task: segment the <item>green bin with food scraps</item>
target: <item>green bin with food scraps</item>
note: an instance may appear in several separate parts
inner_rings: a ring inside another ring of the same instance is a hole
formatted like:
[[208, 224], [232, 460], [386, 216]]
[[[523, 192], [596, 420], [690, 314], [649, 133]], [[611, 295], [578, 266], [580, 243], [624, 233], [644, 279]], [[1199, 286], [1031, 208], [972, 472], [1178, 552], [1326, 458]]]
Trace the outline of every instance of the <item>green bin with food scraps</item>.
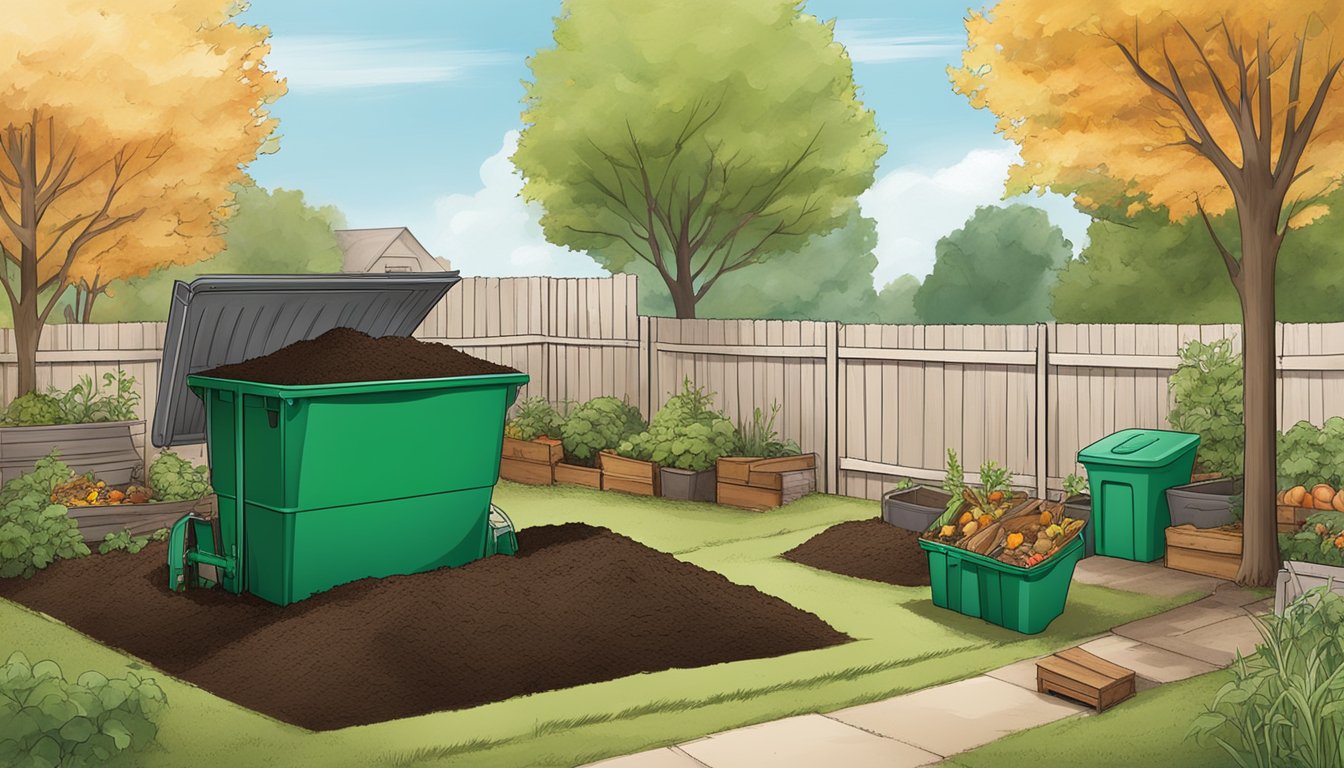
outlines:
[[376, 275], [212, 276], [174, 285], [152, 442], [160, 447], [205, 441], [219, 510], [216, 520], [187, 516], [172, 528], [169, 541], [170, 587], [219, 585], [233, 593], [247, 592], [283, 606], [350, 581], [463, 565], [495, 552], [512, 553], [518, 547], [510, 521], [490, 503], [499, 469], [505, 414], [529, 377], [512, 369], [408, 337], [458, 279], [457, 272]]
[[932, 599], [936, 606], [1025, 634], [1039, 634], [1064, 611], [1074, 569], [1083, 554], [1084, 544], [1081, 534], [1086, 522], [1066, 517], [1063, 503], [1010, 497], [1000, 502], [982, 507], [967, 504], [940, 519], [918, 540], [929, 559]]

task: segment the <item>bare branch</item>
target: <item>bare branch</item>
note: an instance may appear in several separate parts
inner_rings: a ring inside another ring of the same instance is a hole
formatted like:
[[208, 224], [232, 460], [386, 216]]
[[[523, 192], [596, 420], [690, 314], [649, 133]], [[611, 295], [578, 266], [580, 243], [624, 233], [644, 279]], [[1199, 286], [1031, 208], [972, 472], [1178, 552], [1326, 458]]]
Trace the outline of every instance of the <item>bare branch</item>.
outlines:
[[1217, 250], [1222, 258], [1229, 275], [1239, 294], [1242, 289], [1241, 265], [1225, 246], [1213, 227], [1209, 216], [1200, 201], [1196, 200], [1196, 207]]
[[[1185, 35], [1203, 63], [1213, 85], [1213, 89], [1228, 116], [1235, 124], [1239, 122], [1240, 118], [1238, 107], [1234, 104], [1226, 87], [1203, 48], [1183, 22], [1178, 22], [1179, 27]], [[1244, 98], [1244, 94], [1239, 98]]]

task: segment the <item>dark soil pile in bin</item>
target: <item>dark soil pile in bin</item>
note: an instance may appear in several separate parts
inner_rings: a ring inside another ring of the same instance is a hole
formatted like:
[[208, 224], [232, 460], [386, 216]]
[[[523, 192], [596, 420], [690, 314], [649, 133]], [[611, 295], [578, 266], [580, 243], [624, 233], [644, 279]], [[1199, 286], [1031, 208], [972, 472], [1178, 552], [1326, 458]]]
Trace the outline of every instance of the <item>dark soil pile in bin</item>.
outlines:
[[930, 576], [927, 557], [917, 544], [919, 535], [887, 523], [879, 518], [841, 523], [831, 527], [781, 556], [788, 560], [819, 569], [853, 577], [902, 586], [930, 586]]
[[332, 329], [314, 339], [297, 342], [267, 355], [201, 372], [202, 376], [281, 385], [313, 385], [355, 382], [459, 377], [484, 374], [517, 373], [515, 369], [472, 356], [447, 345], [398, 336], [375, 338], [356, 330], [341, 327]]
[[569, 524], [525, 529], [518, 534], [523, 549], [517, 557], [494, 556], [458, 568], [351, 583], [284, 608], [251, 597], [200, 588], [177, 594], [167, 589], [166, 544], [154, 544], [134, 556], [121, 552], [56, 563], [30, 580], [0, 579], [0, 595], [49, 614], [100, 641], [131, 653], [176, 676], [244, 706], [306, 728], [325, 730], [478, 705], [517, 696], [648, 672], [767, 657], [837, 645], [850, 640], [811, 613], [598, 527]]

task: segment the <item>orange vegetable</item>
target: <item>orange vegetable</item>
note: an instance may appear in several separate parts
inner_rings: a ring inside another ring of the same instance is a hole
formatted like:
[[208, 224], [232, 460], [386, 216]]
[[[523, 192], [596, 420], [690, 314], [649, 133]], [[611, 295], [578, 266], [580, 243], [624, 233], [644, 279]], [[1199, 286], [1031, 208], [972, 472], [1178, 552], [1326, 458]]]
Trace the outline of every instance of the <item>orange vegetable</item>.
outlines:
[[1007, 536], [1005, 546], [1009, 549], [1017, 549], [1023, 542], [1023, 534], [1019, 533], [1012, 533]]
[[1040, 515], [1039, 521], [1041, 526], [1048, 526], [1052, 523], [1053, 519], [1052, 513], [1048, 510], [1043, 510]]
[[114, 489], [108, 493], [108, 500], [114, 503], [118, 503], [125, 499], [125, 495], [122, 491]]
[[1001, 491], [995, 491], [989, 494], [988, 500], [992, 503], [997, 503], [1003, 500], [1005, 494]]
[[993, 517], [987, 514], [983, 514], [976, 520], [979, 524], [978, 527], [982, 529], [989, 525], [993, 523], [994, 519]]
[[1291, 488], [1284, 492], [1284, 500], [1287, 505], [1294, 506], [1301, 506], [1307, 494], [1305, 487], [1300, 485]]
[[1329, 507], [1335, 495], [1335, 489], [1331, 486], [1327, 484], [1318, 484], [1312, 488], [1311, 495], [1317, 507], [1325, 509]]
[[968, 511], [962, 513], [958, 520], [958, 525], [963, 526], [968, 523], [975, 519], [973, 514]]

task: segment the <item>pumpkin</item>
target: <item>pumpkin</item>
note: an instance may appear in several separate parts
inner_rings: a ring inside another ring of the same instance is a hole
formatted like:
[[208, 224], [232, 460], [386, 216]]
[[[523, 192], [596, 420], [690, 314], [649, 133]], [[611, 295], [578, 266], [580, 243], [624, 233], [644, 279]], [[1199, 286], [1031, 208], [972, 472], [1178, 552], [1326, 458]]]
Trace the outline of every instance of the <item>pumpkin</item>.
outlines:
[[1324, 509], [1329, 507], [1336, 493], [1334, 488], [1327, 484], [1318, 484], [1312, 488], [1311, 494], [1317, 507]]

